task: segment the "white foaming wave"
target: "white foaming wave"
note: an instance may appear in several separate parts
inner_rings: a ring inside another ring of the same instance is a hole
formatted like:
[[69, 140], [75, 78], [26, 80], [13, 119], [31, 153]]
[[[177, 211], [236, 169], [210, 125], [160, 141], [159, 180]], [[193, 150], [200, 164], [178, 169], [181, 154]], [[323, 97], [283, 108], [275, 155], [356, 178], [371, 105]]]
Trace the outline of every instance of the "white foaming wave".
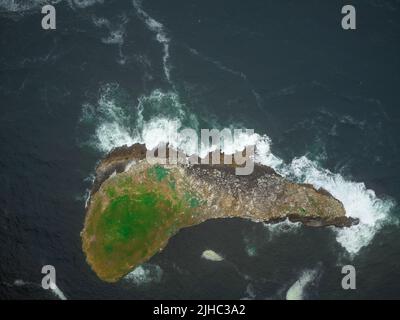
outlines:
[[301, 223], [299, 222], [292, 222], [288, 219], [278, 223], [264, 223], [264, 225], [273, 235], [277, 235], [286, 233], [290, 233], [298, 231], [300, 229]]
[[[108, 152], [117, 147], [125, 145], [129, 146], [138, 143], [144, 143], [148, 149], [152, 149], [163, 143], [168, 143], [172, 146], [180, 149], [189, 155], [196, 154], [203, 156], [216, 149], [216, 145], [198, 147], [198, 142], [191, 139], [183, 139], [179, 132], [184, 129], [183, 120], [189, 118], [192, 126], [198, 126], [197, 119], [192, 115], [188, 117], [183, 105], [179, 102], [179, 98], [174, 92], [164, 92], [160, 90], [154, 90], [150, 95], [139, 97], [135, 112], [136, 117], [134, 121], [128, 111], [117, 103], [113, 96], [114, 91], [119, 89], [116, 84], [108, 84], [102, 88], [102, 92], [95, 109], [91, 104], [84, 104], [81, 121], [95, 121], [97, 116], [100, 120], [95, 129], [96, 147], [103, 152]], [[236, 133], [234, 140], [224, 140], [222, 150], [227, 154], [232, 154], [238, 151], [242, 151], [247, 145], [257, 145], [257, 153], [262, 159], [278, 165], [283, 162], [270, 153], [270, 139], [266, 136], [261, 136], [255, 133], [248, 133], [244, 130]], [[154, 116], [145, 121], [144, 112], [148, 112], [151, 107], [151, 113], [160, 113], [168, 108], [168, 113], [175, 113], [174, 117], [160, 116]], [[131, 123], [127, 122], [126, 119], [131, 119]]]
[[188, 153], [195, 148], [194, 147], [193, 143], [182, 144], [177, 133], [182, 127], [181, 121], [178, 119], [171, 119], [163, 117], [156, 117], [146, 121], [143, 120], [140, 124], [141, 130], [140, 132], [132, 132], [121, 123], [113, 122], [103, 123], [96, 129], [97, 145], [99, 149], [105, 152], [108, 152], [114, 148], [125, 145], [130, 146], [136, 143], [145, 144], [147, 149], [151, 150], [162, 144], [169, 143], [172, 147], [179, 148]]
[[294, 159], [289, 165], [280, 167], [277, 171], [288, 177], [291, 177], [300, 182], [313, 184], [316, 188], [323, 188], [329, 192], [343, 203], [347, 216], [359, 219], [360, 223], [349, 228], [335, 228], [336, 235], [336, 239], [340, 245], [346, 249], [351, 255], [355, 255], [372, 240], [383, 224], [388, 222], [389, 218], [389, 214], [394, 205], [393, 201], [379, 199], [373, 190], [367, 189], [364, 183], [359, 183], [347, 180], [340, 175], [333, 173], [326, 169], [321, 168], [314, 162], [304, 156], [299, 158]]
[[[309, 183], [318, 188], [322, 187], [343, 203], [347, 216], [360, 219], [360, 224], [347, 228], [334, 228], [337, 242], [351, 255], [357, 254], [361, 249], [369, 244], [384, 223], [388, 221], [389, 213], [394, 205], [392, 201], [379, 199], [373, 191], [367, 189], [364, 183], [359, 183], [346, 180], [339, 174], [335, 174], [325, 169], [321, 168], [314, 162], [305, 157], [294, 159], [288, 166], [280, 159], [271, 153], [270, 146], [270, 141], [268, 137], [256, 134], [248, 135], [243, 131], [241, 138], [231, 144], [225, 144], [223, 151], [230, 155], [233, 150], [240, 151], [247, 145], [256, 145], [256, 161], [271, 167], [284, 176], [302, 183]], [[193, 150], [197, 150], [195, 145], [180, 143], [175, 133], [182, 127], [180, 119], [154, 118], [149, 121], [143, 123], [141, 133], [133, 137], [130, 132], [116, 123], [105, 123], [98, 128], [97, 133], [102, 150], [109, 151], [114, 147], [126, 144], [131, 145], [136, 142], [145, 143], [147, 147], [151, 149], [162, 143], [169, 142], [172, 146], [180, 148], [189, 154], [193, 154]], [[283, 229], [292, 229], [297, 226], [286, 222], [276, 225], [268, 225], [269, 231], [279, 233]], [[208, 150], [203, 150], [202, 154], [213, 150], [211, 146]]]
[[275, 169], [278, 168], [283, 165], [283, 160], [276, 156], [271, 152], [271, 145], [272, 143], [270, 138], [266, 135], [261, 135], [257, 134], [257, 140], [255, 145], [256, 147], [255, 156], [255, 160], [257, 163], [265, 165], [271, 167]]
[[223, 143], [221, 150], [227, 154], [233, 154], [237, 151], [239, 151], [244, 150], [246, 146], [254, 146], [257, 144], [258, 138], [258, 134], [252, 133], [248, 133], [244, 130], [241, 131], [236, 133], [236, 135], [233, 131], [234, 135], [234, 139], [228, 140], [228, 139], [223, 141]]
[[367, 189], [364, 183], [349, 181], [339, 174], [333, 173], [326, 169], [320, 167], [316, 162], [312, 161], [305, 156], [293, 159], [291, 163], [286, 164], [279, 158], [273, 155], [271, 151], [271, 140], [265, 135], [260, 135], [256, 147], [256, 162], [272, 167], [280, 174], [299, 183], [307, 183], [311, 184], [318, 189], [322, 187], [343, 203], [347, 217], [359, 218], [360, 224], [347, 228], [334, 228], [337, 242], [352, 256], [356, 255], [361, 249], [369, 244], [382, 226], [390, 220], [389, 214], [395, 204], [392, 200], [378, 198], [373, 190]]
[[[337, 242], [352, 255], [356, 254], [364, 247], [368, 245], [382, 226], [388, 219], [390, 211], [394, 205], [392, 201], [379, 199], [373, 191], [366, 188], [364, 183], [359, 183], [346, 180], [339, 174], [335, 174], [325, 169], [321, 168], [314, 162], [305, 157], [294, 159], [288, 166], [280, 159], [271, 153], [269, 137], [256, 134], [247, 135], [244, 131], [240, 139], [224, 146], [223, 151], [230, 155], [233, 150], [240, 151], [247, 145], [256, 145], [256, 161], [271, 167], [284, 176], [302, 183], [309, 183], [318, 188], [322, 187], [343, 203], [347, 216], [360, 219], [360, 224], [344, 229], [334, 228]], [[169, 142], [173, 146], [179, 148], [191, 155], [196, 148], [193, 144], [181, 143], [175, 133], [181, 129], [182, 125], [180, 119], [155, 118], [143, 123], [141, 133], [134, 136], [124, 127], [117, 123], [104, 123], [96, 131], [102, 151], [109, 151], [114, 147], [126, 144], [131, 145], [136, 142], [145, 143], [150, 150], [160, 144]], [[279, 233], [281, 224], [269, 226], [270, 231]], [[206, 150], [201, 153], [212, 151], [212, 147]], [[285, 228], [288, 226], [288, 222], [284, 222]]]
[[92, 6], [96, 4], [103, 4], [104, 2], [104, 0], [68, 0], [69, 3], [71, 7], [76, 7], [82, 9]]
[[153, 282], [160, 282], [162, 279], [163, 274], [163, 270], [158, 265], [148, 264], [143, 264], [134, 269], [134, 270], [125, 276], [124, 279], [125, 280], [134, 284], [137, 285], [147, 284]]
[[[183, 146], [183, 150], [188, 151], [193, 148], [193, 144], [185, 145], [178, 137], [177, 132], [183, 128], [181, 119], [189, 120], [195, 127], [198, 121], [191, 115], [187, 116], [176, 94], [169, 92], [163, 92], [159, 90], [155, 90], [149, 96], [143, 96], [138, 99], [138, 106], [128, 109], [116, 100], [116, 93], [118, 90], [118, 86], [114, 84], [109, 84], [102, 87], [100, 97], [96, 106], [85, 103], [83, 106], [80, 122], [85, 123], [95, 124], [95, 134], [91, 142], [96, 148], [104, 152], [108, 152], [117, 147], [125, 145], [129, 146], [135, 143], [144, 143], [150, 150], [159, 144], [168, 142], [173, 146], [177, 148]], [[161, 114], [168, 113], [175, 114], [175, 117], [162, 116], [150, 117], [154, 114]], [[150, 116], [143, 113], [150, 113]]]
[[[378, 198], [373, 190], [367, 189], [364, 183], [359, 183], [347, 180], [339, 174], [333, 173], [326, 169], [322, 168], [315, 162], [310, 160], [305, 156], [293, 159], [290, 164], [285, 164], [280, 158], [275, 156], [271, 151], [271, 141], [268, 136], [255, 134], [247, 135], [244, 133], [239, 143], [235, 146], [229, 146], [230, 151], [231, 149], [241, 150], [244, 144], [256, 144], [256, 162], [272, 167], [283, 176], [301, 183], [309, 183], [318, 189], [322, 187], [343, 203], [347, 217], [359, 218], [360, 224], [347, 228], [334, 228], [337, 242], [352, 256], [356, 255], [361, 249], [369, 244], [373, 239], [375, 235], [385, 223], [388, 223], [390, 218], [389, 214], [395, 204], [392, 200]], [[286, 222], [274, 225], [268, 225], [270, 231], [280, 233], [282, 229], [296, 230], [299, 225]]]
[[130, 127], [125, 124], [128, 117], [126, 110], [119, 105], [118, 104], [115, 99], [114, 94], [118, 89], [118, 85], [114, 84], [107, 84], [101, 88], [101, 94], [96, 106], [94, 106], [88, 103], [83, 104], [80, 123], [87, 123], [96, 125], [95, 126], [94, 140], [89, 143], [101, 151], [108, 152], [112, 150], [113, 148], [124, 145], [131, 145], [135, 143], [134, 135]]
[[67, 300], [66, 296], [64, 294], [59, 288], [56, 284], [54, 284], [54, 288], [51, 288], [51, 290], [55, 296], [59, 298], [61, 300]]
[[[280, 174], [299, 183], [309, 183], [318, 188], [322, 187], [343, 203], [347, 216], [359, 219], [360, 223], [349, 228], [333, 228], [338, 242], [352, 257], [371, 242], [375, 235], [384, 224], [389, 222], [390, 212], [395, 204], [392, 200], [383, 200], [377, 197], [374, 191], [367, 189], [364, 183], [359, 183], [348, 180], [339, 174], [330, 172], [304, 156], [293, 160], [288, 164], [272, 153], [271, 146], [272, 142], [268, 136], [255, 133], [242, 132], [237, 140], [224, 142], [223, 151], [230, 155], [235, 151], [241, 151], [247, 145], [256, 145], [255, 161], [273, 168]], [[182, 119], [186, 116], [182, 106], [174, 95], [156, 90], [149, 96], [139, 98], [139, 104], [137, 108], [137, 118], [131, 127], [125, 121], [127, 117], [126, 111], [118, 106], [108, 95], [108, 89], [99, 101], [100, 112], [108, 115], [97, 127], [96, 131], [97, 147], [102, 151], [107, 152], [116, 147], [124, 145], [131, 145], [135, 143], [144, 143], [150, 150], [160, 144], [169, 142], [172, 146], [180, 148], [189, 155], [196, 153], [197, 147], [194, 141], [181, 141], [176, 133], [183, 129]], [[144, 119], [143, 113], [150, 108], [156, 113], [165, 109], [169, 105], [173, 105], [174, 117], [161, 116]], [[199, 155], [213, 150], [216, 146], [211, 146], [210, 149], [198, 151]], [[269, 226], [270, 230], [278, 233], [280, 229]], [[283, 224], [287, 229], [287, 221]]]
[[106, 123], [103, 123], [96, 129], [97, 145], [100, 150], [104, 152], [110, 152], [113, 148], [121, 146], [126, 145], [130, 146], [137, 142], [140, 142], [140, 140], [134, 138], [128, 130], [128, 129], [119, 123], [115, 122], [110, 122]]
[[[180, 120], [160, 117], [158, 118], [153, 118], [148, 121], [142, 121], [140, 124], [141, 132], [132, 131], [123, 124], [118, 121], [101, 123], [96, 130], [97, 148], [104, 152], [108, 152], [117, 147], [125, 145], [130, 146], [136, 143], [140, 143], [145, 144], [148, 149], [152, 149], [163, 143], [170, 143], [171, 146], [175, 147], [179, 147], [180, 145], [176, 132], [182, 127]], [[187, 147], [189, 150], [190, 146]]]
[[143, 123], [143, 128], [140, 142], [146, 144], [147, 149], [152, 149], [156, 147], [162, 143], [170, 143], [173, 147], [178, 147], [179, 143], [177, 134], [177, 130], [181, 129], [181, 124], [180, 120], [176, 119], [160, 118], [154, 118], [149, 121]]
[[[176, 118], [155, 117], [147, 121], [143, 121], [142, 130], [137, 141], [136, 142], [144, 143], [148, 149], [152, 149], [162, 144], [168, 143], [173, 147], [178, 148], [188, 155], [198, 155], [202, 157], [220, 147], [216, 145], [212, 145], [206, 146], [202, 144], [201, 146], [198, 145], [199, 141], [193, 139], [189, 139], [180, 133], [182, 129], [185, 129], [180, 119]], [[238, 132], [234, 140], [227, 139], [223, 141], [222, 151], [227, 154], [233, 154], [238, 151], [242, 151], [247, 146], [257, 144], [258, 134], [249, 134], [244, 131]]]
[[[7, 12], [16, 13], [24, 13], [32, 11], [37, 9], [41, 6], [48, 4], [55, 5], [65, 0], [0, 0], [0, 9], [1, 9]], [[96, 4], [103, 4], [105, 0], [68, 0], [69, 6], [74, 9], [75, 8], [83, 9], [92, 6]]]
[[[53, 282], [51, 284], [52, 288], [50, 287], [51, 292], [58, 298], [61, 300], [67, 300], [66, 296], [65, 295], [57, 285]], [[42, 288], [42, 286], [36, 283], [30, 282], [25, 281], [21, 279], [16, 279], [13, 283], [12, 285], [17, 287], [30, 286], [38, 287]]]
[[141, 1], [133, 0], [133, 5], [135, 8], [139, 17], [143, 20], [146, 25], [148, 29], [156, 35], [156, 39], [163, 47], [163, 67], [165, 76], [169, 83], [171, 82], [170, 71], [171, 68], [169, 64], [170, 52], [169, 47], [170, 49], [170, 40], [164, 28], [163, 24], [153, 18], [145, 11], [143, 9], [141, 5]]
[[30, 11], [39, 7], [40, 6], [47, 4], [51, 4], [53, 5], [58, 3], [62, 1], [63, 0], [55, 0], [51, 1], [41, 0], [0, 0], [0, 7], [1, 9], [6, 11], [7, 12], [18, 13], [22, 13], [28, 11]]
[[307, 269], [302, 272], [298, 280], [294, 283], [292, 285], [288, 290], [286, 294], [286, 300], [301, 300], [305, 299], [305, 290], [310, 283], [315, 280], [318, 274], [318, 270], [309, 270]]

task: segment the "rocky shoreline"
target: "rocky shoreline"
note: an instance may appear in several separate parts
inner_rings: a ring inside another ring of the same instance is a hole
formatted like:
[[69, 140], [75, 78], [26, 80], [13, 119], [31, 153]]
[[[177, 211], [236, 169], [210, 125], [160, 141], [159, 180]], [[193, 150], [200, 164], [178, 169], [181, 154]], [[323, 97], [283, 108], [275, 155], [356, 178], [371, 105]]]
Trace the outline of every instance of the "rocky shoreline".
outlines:
[[88, 205], [84, 228], [82, 232], [83, 249], [90, 265], [101, 279], [112, 282], [116, 281], [138, 265], [146, 261], [167, 245], [168, 240], [182, 228], [198, 224], [210, 219], [238, 217], [255, 221], [274, 223], [288, 219], [293, 222], [299, 222], [312, 227], [332, 226], [347, 227], [359, 222], [355, 219], [347, 217], [342, 203], [324, 189], [317, 190], [310, 184], [296, 184], [285, 179], [267, 166], [255, 164], [253, 174], [242, 176], [235, 175], [235, 165], [188, 164], [169, 164], [159, 165], [149, 164], [146, 160], [146, 146], [139, 144], [114, 149], [99, 164], [96, 169], [96, 176]]

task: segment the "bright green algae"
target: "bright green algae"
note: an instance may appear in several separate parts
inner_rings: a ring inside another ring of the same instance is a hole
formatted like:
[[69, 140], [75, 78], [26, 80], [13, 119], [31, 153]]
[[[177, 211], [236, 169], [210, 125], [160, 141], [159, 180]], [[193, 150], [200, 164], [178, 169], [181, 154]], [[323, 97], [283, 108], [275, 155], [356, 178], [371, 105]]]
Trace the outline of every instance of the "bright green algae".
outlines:
[[165, 168], [158, 165], [157, 165], [148, 169], [147, 172], [150, 177], [153, 178], [155, 177], [159, 182], [163, 181], [168, 175], [169, 174], [169, 170]]
[[107, 281], [115, 281], [128, 272], [135, 266], [145, 261], [165, 246], [169, 238], [184, 226], [190, 225], [193, 217], [198, 214], [197, 210], [203, 202], [195, 193], [189, 190], [181, 191], [177, 189], [175, 176], [166, 168], [156, 165], [141, 173], [141, 179], [135, 180], [131, 176], [124, 174], [112, 178], [106, 185], [102, 194], [96, 194], [92, 204], [93, 212], [86, 222], [83, 235], [85, 252], [86, 250], [89, 262], [100, 277]]

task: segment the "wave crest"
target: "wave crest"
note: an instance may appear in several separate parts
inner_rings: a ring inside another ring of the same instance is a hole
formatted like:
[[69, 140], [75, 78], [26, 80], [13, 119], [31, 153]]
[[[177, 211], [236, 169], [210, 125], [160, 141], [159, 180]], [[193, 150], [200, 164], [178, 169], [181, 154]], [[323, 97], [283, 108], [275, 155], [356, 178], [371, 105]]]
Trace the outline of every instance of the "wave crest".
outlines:
[[[139, 97], [137, 106], [131, 106], [123, 99], [118, 86], [114, 84], [103, 87], [97, 106], [84, 105], [82, 121], [88, 121], [95, 124], [95, 134], [92, 140], [97, 149], [107, 152], [116, 147], [124, 145], [131, 145], [135, 143], [145, 143], [148, 148], [154, 148], [160, 143], [168, 142], [191, 155], [195, 147], [178, 140], [176, 132], [185, 127], [189, 127], [198, 130], [199, 123], [196, 118], [180, 100], [179, 96], [173, 92], [164, 92], [160, 90], [154, 90], [150, 95]], [[364, 183], [354, 182], [319, 166], [317, 162], [311, 160], [304, 156], [293, 159], [290, 163], [286, 163], [271, 152], [272, 141], [267, 135], [243, 133], [240, 139], [235, 139], [232, 144], [225, 144], [221, 150], [229, 154], [235, 151], [242, 150], [245, 145], [256, 145], [256, 162], [272, 167], [280, 174], [295, 182], [312, 184], [317, 188], [324, 188], [344, 204], [347, 216], [360, 219], [359, 225], [343, 229], [333, 228], [337, 241], [350, 255], [354, 255], [371, 242], [375, 235], [385, 223], [390, 222], [390, 212], [395, 205], [395, 201], [378, 198], [373, 190], [367, 189]]]

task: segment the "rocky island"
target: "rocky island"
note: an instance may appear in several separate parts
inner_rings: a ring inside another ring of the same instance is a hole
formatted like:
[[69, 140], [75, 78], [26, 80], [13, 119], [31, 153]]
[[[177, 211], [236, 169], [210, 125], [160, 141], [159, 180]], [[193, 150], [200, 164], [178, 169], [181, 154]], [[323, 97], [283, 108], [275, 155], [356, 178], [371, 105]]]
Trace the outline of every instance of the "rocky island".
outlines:
[[256, 164], [251, 175], [239, 176], [235, 174], [235, 164], [228, 165], [196, 164], [192, 165], [180, 164], [150, 164], [146, 159], [146, 146], [139, 144], [133, 146], [116, 148], [101, 161], [96, 170], [96, 177], [88, 204], [84, 227], [81, 234], [83, 250], [90, 266], [101, 279], [108, 282], [116, 282], [140, 264], [146, 261], [166, 246], [169, 239], [182, 228], [199, 224], [210, 219], [237, 217], [259, 222], [277, 222], [287, 219], [291, 221], [299, 221], [309, 226], [328, 226], [347, 227], [358, 222], [346, 216], [342, 203], [323, 189], [316, 190], [312, 185], [294, 183], [287, 180], [268, 167]]

